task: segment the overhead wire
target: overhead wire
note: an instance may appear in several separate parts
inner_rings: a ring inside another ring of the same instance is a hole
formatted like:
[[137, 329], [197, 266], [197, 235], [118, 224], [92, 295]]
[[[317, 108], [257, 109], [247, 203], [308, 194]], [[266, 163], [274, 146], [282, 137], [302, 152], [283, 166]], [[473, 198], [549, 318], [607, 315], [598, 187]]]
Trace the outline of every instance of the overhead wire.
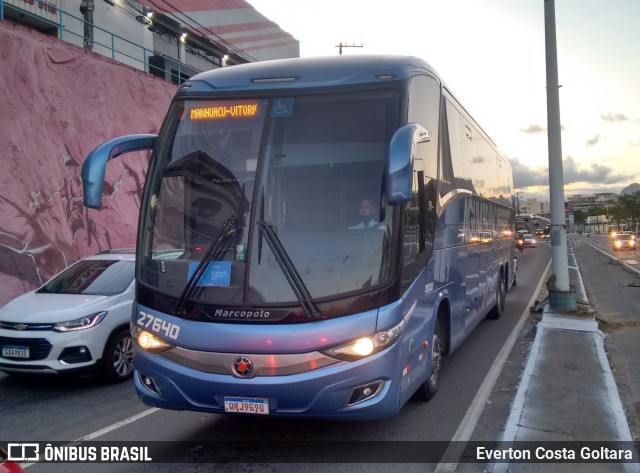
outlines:
[[137, 16], [144, 13], [131, 4], [126, 0], [125, 1], [129, 8], [128, 9], [123, 7], [119, 2], [112, 5], [115, 8], [122, 11], [125, 15], [135, 20]]
[[208, 27], [201, 24], [190, 16], [166, 0], [162, 0], [168, 7], [177, 12], [182, 16], [179, 16], [159, 5], [153, 0], [147, 0], [160, 11], [172, 17], [182, 23], [187, 19], [192, 23], [187, 25], [193, 30], [198, 29], [193, 26], [193, 23], [201, 29], [205, 30], [211, 34], [216, 40], [218, 42], [231, 52], [241, 55], [253, 61], [257, 61], [254, 57], [244, 51], [218, 35]]

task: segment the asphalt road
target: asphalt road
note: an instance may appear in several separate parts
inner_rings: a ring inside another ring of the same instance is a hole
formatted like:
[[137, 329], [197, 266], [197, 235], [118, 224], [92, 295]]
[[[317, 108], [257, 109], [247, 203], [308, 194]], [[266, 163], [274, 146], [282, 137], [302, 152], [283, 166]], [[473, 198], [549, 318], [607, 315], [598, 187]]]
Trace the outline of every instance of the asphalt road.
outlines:
[[[202, 442], [202, 448], [212, 444], [207, 442], [236, 441], [255, 446], [262, 440], [287, 442], [311, 441], [447, 441], [455, 437], [469, 420], [470, 405], [478, 409], [478, 396], [485, 388], [490, 373], [500, 372], [504, 360], [497, 360], [505, 344], [521, 319], [527, 320], [522, 330], [514, 334], [518, 339], [496, 386], [492, 386], [498, 395], [482, 401], [478, 412], [487, 411], [497, 419], [484, 424], [481, 430], [488, 440], [498, 438], [507, 415], [528, 350], [531, 328], [529, 306], [550, 259], [550, 248], [542, 243], [539, 248], [526, 250], [518, 255], [518, 285], [508, 293], [506, 312], [500, 320], [483, 320], [471, 336], [447, 361], [437, 396], [428, 403], [411, 401], [391, 420], [358, 422], [239, 417], [148, 409], [136, 398], [132, 382], [110, 385], [91, 378], [71, 378], [55, 376], [19, 377], [0, 374], [0, 398], [2, 402], [0, 413], [0, 441], [71, 441], [89, 437], [97, 441], [179, 441]], [[312, 471], [424, 471], [425, 465], [411, 464], [368, 464], [360, 457], [359, 463], [327, 464], [287, 464], [287, 449], [280, 453], [283, 463], [261, 463], [216, 465], [215, 471], [287, 472]], [[189, 463], [161, 464], [115, 464], [91, 464], [92, 472], [141, 471], [211, 471], [211, 465]], [[26, 464], [27, 472], [87, 471], [87, 464]], [[176, 460], [189, 453], [176, 447]]]
[[[16, 378], [0, 374], [0, 441], [69, 441], [88, 437], [100, 441], [191, 441], [206, 449], [220, 441], [246, 441], [248, 446], [256, 446], [261, 440], [289, 442], [294, 450], [299, 441], [336, 441], [348, 448], [349, 442], [366, 440], [392, 442], [456, 439], [467, 422], [473, 425], [471, 440], [493, 440], [500, 439], [541, 314], [528, 310], [550, 261], [550, 248], [543, 243], [518, 255], [518, 285], [509, 291], [507, 311], [499, 321], [484, 320], [447, 363], [438, 395], [429, 403], [409, 402], [395, 418], [386, 421], [348, 422], [241, 417], [230, 417], [200, 413], [151, 410], [137, 401], [131, 382], [111, 386], [93, 379], [50, 377]], [[640, 342], [640, 275], [635, 271], [640, 265], [637, 252], [613, 252], [608, 235], [569, 235], [570, 248], [575, 254], [589, 300], [602, 330], [606, 335], [605, 345], [634, 439], [640, 439], [640, 360], [637, 355]], [[92, 472], [158, 471], [311, 472], [432, 471], [436, 465], [366, 463], [360, 454], [359, 463], [287, 463], [289, 452], [286, 448], [280, 453], [281, 463], [254, 462], [211, 465], [194, 463], [138, 464], [91, 464]], [[87, 464], [27, 464], [27, 472], [87, 471]], [[188, 452], [173, 447], [176, 461], [188, 457]], [[501, 358], [505, 344], [510, 340], [513, 344], [505, 359]], [[474, 464], [464, 464], [456, 471], [473, 471]], [[487, 381], [497, 369], [500, 374], [487, 386]], [[484, 398], [480, 395], [485, 388], [490, 390]], [[470, 415], [475, 407], [478, 417]]]
[[640, 274], [640, 250], [613, 251], [611, 239], [608, 235], [592, 235], [588, 237], [584, 235], [572, 235], [570, 240], [579, 265], [591, 307], [594, 311], [601, 331], [605, 333], [605, 348], [617, 385], [632, 435], [636, 441], [640, 441]]

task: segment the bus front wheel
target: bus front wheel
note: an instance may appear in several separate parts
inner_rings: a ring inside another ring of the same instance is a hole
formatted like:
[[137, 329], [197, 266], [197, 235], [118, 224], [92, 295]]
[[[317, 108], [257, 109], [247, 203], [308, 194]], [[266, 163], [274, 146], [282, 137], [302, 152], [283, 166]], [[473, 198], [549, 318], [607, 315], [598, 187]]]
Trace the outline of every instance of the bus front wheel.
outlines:
[[441, 325], [438, 319], [436, 319], [432, 343], [431, 371], [429, 376], [425, 382], [419, 387], [414, 396], [418, 401], [427, 401], [434, 397], [438, 388], [441, 370], [442, 369], [445, 353], [445, 340]]

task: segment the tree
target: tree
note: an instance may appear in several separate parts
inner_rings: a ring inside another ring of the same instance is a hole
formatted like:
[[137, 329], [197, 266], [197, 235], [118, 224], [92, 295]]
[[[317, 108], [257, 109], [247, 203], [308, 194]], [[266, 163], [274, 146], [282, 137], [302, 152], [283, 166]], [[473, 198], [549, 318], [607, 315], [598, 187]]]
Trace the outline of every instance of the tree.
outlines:
[[608, 207], [607, 211], [606, 216], [609, 222], [615, 222], [619, 226], [624, 218], [624, 210], [622, 206], [619, 201], [614, 205]]
[[621, 208], [621, 213], [624, 219], [628, 221], [633, 227], [640, 221], [640, 191], [637, 191], [632, 194], [621, 195], [619, 199], [618, 204]]
[[625, 194], [620, 196], [616, 205], [609, 207], [606, 214], [609, 221], [615, 221], [615, 223], [619, 225], [625, 223], [633, 228], [640, 222], [640, 191], [637, 191], [632, 194]]

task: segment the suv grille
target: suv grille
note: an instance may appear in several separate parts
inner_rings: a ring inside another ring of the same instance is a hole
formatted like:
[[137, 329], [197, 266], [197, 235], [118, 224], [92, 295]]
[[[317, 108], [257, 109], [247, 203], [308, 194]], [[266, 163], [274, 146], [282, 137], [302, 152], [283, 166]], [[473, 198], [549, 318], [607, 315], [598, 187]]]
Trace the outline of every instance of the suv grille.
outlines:
[[43, 323], [26, 323], [6, 321], [0, 321], [0, 329], [15, 330], [29, 330], [33, 331], [38, 330], [52, 330], [54, 325], [50, 323], [49, 324]]
[[29, 347], [29, 358], [11, 357], [5, 357], [8, 359], [24, 361], [31, 360], [41, 360], [46, 358], [49, 354], [52, 348], [52, 344], [48, 340], [41, 338], [20, 338], [0, 337], [0, 346], [25, 346]]

